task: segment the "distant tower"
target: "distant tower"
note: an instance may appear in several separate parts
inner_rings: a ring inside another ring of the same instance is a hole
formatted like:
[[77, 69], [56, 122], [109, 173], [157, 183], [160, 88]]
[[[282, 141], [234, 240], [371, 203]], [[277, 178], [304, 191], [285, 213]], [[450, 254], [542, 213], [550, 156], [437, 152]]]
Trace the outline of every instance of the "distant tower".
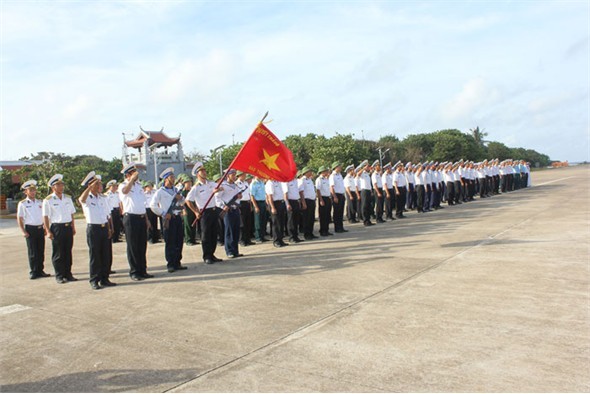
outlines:
[[[123, 149], [122, 162], [123, 166], [132, 162], [145, 166], [145, 170], [140, 171], [140, 179], [153, 181], [157, 184], [159, 173], [168, 167], [173, 167], [177, 175], [186, 171], [186, 167], [182, 145], [180, 141], [180, 135], [176, 138], [170, 138], [163, 132], [163, 128], [159, 131], [145, 131], [140, 125], [140, 131], [136, 138], [132, 140], [124, 140]], [[176, 152], [170, 150], [176, 145]], [[130, 147], [138, 150], [136, 152], [132, 149], [130, 153]]]

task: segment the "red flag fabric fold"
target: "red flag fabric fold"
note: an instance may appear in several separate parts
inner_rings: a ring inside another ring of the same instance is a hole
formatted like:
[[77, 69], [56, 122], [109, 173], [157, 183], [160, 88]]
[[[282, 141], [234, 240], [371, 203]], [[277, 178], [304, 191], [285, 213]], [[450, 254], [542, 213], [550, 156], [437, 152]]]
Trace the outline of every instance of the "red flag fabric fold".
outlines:
[[262, 178], [286, 182], [292, 180], [295, 176], [297, 169], [291, 152], [264, 124], [260, 123], [253, 132], [233, 161], [229, 168], [236, 169]]

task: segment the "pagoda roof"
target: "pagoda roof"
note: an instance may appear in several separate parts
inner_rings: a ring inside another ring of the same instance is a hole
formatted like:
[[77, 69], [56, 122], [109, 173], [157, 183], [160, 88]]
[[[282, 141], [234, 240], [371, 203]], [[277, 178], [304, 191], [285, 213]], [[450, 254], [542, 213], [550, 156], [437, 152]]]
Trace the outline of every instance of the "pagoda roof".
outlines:
[[159, 131], [145, 131], [140, 127], [141, 131], [135, 139], [125, 141], [126, 146], [134, 148], [142, 148], [146, 139], [148, 146], [158, 143], [162, 146], [171, 146], [179, 143], [180, 137], [175, 138], [171, 138], [166, 135], [163, 131], [163, 129]]

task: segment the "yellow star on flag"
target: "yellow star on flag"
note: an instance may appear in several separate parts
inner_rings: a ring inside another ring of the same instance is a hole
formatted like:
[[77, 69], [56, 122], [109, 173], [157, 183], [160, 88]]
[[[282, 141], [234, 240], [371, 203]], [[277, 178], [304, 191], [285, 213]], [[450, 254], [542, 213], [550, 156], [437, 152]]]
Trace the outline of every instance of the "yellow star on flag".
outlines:
[[277, 153], [271, 156], [268, 153], [264, 148], [263, 151], [264, 159], [259, 161], [262, 163], [270, 170], [274, 170], [281, 171], [279, 167], [277, 166], [276, 161], [279, 157], [279, 153]]

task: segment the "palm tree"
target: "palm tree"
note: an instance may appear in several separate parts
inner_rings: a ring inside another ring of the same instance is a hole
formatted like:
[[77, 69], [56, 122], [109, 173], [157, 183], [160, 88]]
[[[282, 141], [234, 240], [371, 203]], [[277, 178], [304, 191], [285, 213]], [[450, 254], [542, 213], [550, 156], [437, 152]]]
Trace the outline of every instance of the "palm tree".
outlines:
[[486, 142], [489, 142], [483, 139], [488, 136], [488, 133], [484, 132], [483, 129], [481, 131], [478, 125], [474, 128], [470, 130], [474, 139], [479, 146], [484, 147]]

